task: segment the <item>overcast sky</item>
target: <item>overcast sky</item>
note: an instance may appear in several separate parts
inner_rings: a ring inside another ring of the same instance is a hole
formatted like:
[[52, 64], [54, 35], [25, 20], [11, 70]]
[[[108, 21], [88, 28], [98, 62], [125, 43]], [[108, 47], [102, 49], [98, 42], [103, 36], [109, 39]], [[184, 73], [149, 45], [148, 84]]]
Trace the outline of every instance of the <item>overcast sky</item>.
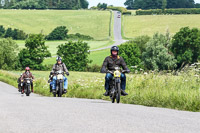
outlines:
[[[99, 3], [107, 3], [109, 5], [120, 6], [124, 6], [124, 4], [126, 0], [87, 0], [89, 3], [89, 7], [95, 6]], [[197, 3], [200, 3], [200, 0], [193, 0]]]

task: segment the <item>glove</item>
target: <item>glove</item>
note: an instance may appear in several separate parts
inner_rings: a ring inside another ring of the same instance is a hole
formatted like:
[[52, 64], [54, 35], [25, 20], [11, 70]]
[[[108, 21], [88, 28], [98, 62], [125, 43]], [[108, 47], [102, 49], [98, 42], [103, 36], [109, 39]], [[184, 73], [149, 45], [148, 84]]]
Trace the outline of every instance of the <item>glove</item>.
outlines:
[[69, 76], [69, 72], [66, 72], [66, 75]]
[[129, 69], [125, 70], [128, 72], [126, 73], [130, 73], [130, 70]]
[[107, 73], [107, 71], [105, 67], [104, 66], [101, 70], [101, 73]]

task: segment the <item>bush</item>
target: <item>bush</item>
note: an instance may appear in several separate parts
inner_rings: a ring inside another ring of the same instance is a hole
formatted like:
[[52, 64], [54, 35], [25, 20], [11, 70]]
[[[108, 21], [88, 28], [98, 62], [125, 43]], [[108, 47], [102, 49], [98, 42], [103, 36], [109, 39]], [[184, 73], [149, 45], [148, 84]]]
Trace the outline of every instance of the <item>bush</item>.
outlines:
[[12, 28], [9, 28], [5, 30], [6, 29], [2, 26], [0, 26], [0, 37], [2, 37], [9, 38], [9, 37], [15, 40], [25, 40], [27, 37], [27, 35], [24, 31], [17, 29], [12, 30]]
[[200, 9], [198, 8], [188, 8], [190, 9], [186, 8], [181, 8], [183, 9], [164, 9], [166, 10], [158, 9], [144, 10], [138, 10], [136, 11], [136, 15], [152, 15], [156, 14], [156, 15], [171, 14], [200, 14]]
[[69, 41], [68, 43], [62, 44], [58, 46], [58, 48], [57, 55], [61, 56], [63, 58], [63, 62], [66, 64], [67, 68], [71, 71], [85, 71], [88, 64], [88, 63], [92, 62], [88, 59], [89, 53], [89, 47], [87, 43], [81, 41], [75, 42]]
[[138, 68], [143, 68], [141, 64], [141, 58], [140, 60], [141, 55], [141, 52], [138, 45], [134, 42], [132, 41], [128, 41], [130, 42], [127, 42], [119, 46], [119, 55], [123, 57], [126, 63], [129, 67], [134, 66], [139, 66], [136, 68], [140, 69]]
[[123, 14], [125, 12], [127, 12], [127, 9], [123, 7], [118, 7], [108, 6], [107, 9], [115, 10], [119, 11]]
[[135, 43], [139, 46], [141, 53], [145, 52], [146, 48], [147, 41], [148, 42], [151, 38], [149, 36], [145, 35], [137, 37], [132, 41]]
[[37, 70], [43, 70], [45, 69], [42, 63], [46, 57], [50, 57], [51, 55], [51, 53], [47, 50], [47, 46], [45, 46], [45, 43], [44, 36], [40, 34], [32, 34], [26, 39], [25, 43], [25, 47], [27, 48], [22, 49], [18, 55], [20, 65], [22, 68], [23, 69], [28, 66], [32, 69]]
[[88, 72], [100, 72], [102, 66], [100, 66], [95, 64], [91, 66], [88, 65], [85, 71]]
[[5, 33], [6, 30], [5, 29], [1, 24], [0, 27], [0, 37], [3, 37]]
[[11, 69], [16, 69], [17, 59], [17, 51], [18, 46], [12, 39], [8, 38], [9, 39], [0, 39], [0, 69], [10, 70]]
[[129, 15], [133, 14], [129, 11], [126, 11], [121, 14], [125, 15]]
[[93, 40], [94, 38], [88, 35], [83, 35], [79, 33], [75, 33], [77, 34], [69, 34], [67, 37], [67, 39], [76, 40]]
[[45, 39], [50, 40], [63, 40], [67, 38], [68, 29], [66, 29], [66, 26], [60, 26], [56, 27], [48, 36], [47, 35]]
[[185, 66], [187, 64], [191, 64], [195, 62], [199, 62], [197, 61], [200, 60], [200, 30], [199, 30], [196, 28], [191, 29], [188, 27], [183, 27], [185, 28], [181, 28], [179, 32], [174, 35], [172, 42], [172, 47], [171, 49], [174, 55], [178, 62], [178, 67], [176, 68], [180, 68], [181, 66]]
[[156, 33], [153, 37], [146, 45], [146, 49], [144, 53], [142, 55], [143, 62], [145, 67], [149, 70], [167, 70], [174, 69], [176, 66], [176, 62], [177, 62], [174, 58], [173, 54], [171, 52], [170, 54], [171, 38], [170, 39], [169, 34], [164, 35]]

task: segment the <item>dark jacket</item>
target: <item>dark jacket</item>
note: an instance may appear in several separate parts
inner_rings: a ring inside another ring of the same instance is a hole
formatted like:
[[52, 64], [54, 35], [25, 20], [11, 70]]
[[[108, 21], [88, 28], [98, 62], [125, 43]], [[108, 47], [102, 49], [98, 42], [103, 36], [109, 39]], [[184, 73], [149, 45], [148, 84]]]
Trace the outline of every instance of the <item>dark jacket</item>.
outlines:
[[34, 77], [31, 72], [28, 73], [24, 72], [21, 77], [21, 80], [24, 80], [24, 78], [30, 78], [34, 79]]
[[64, 72], [68, 73], [68, 70], [65, 64], [63, 63], [59, 64], [58, 63], [54, 64], [54, 65], [52, 69], [51, 73], [54, 73], [60, 70], [64, 71]]
[[109, 57], [106, 57], [104, 61], [101, 69], [101, 73], [106, 73], [108, 69], [109, 70], [111, 71], [115, 70], [115, 68], [116, 66], [124, 68], [122, 69], [124, 70], [128, 70], [128, 68], [123, 58], [119, 56], [118, 55], [116, 59], [115, 59], [111, 56], [107, 56]]

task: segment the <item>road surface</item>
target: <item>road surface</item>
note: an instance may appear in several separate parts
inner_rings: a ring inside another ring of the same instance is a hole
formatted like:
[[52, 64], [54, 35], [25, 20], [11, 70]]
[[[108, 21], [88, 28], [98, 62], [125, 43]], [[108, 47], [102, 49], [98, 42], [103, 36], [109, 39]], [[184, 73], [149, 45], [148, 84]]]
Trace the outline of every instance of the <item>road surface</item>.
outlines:
[[119, 15], [121, 16], [121, 12], [120, 14], [117, 12], [119, 11], [113, 11], [114, 15], [114, 39], [115, 43], [113, 45], [104, 47], [102, 48], [91, 50], [90, 49], [91, 52], [94, 51], [102, 50], [110, 48], [113, 46], [116, 46], [121, 44], [127, 41], [128, 40], [123, 40], [121, 34], [121, 17], [119, 19], [118, 16]]
[[112, 104], [110, 101], [81, 99], [63, 98], [43, 97], [35, 94], [31, 94], [30, 97], [23, 96], [13, 87], [4, 83], [0, 82], [0, 133], [196, 133], [200, 132], [200, 113], [189, 112], [172, 110], [168, 109], [148, 107], [134, 105], [122, 104]]

